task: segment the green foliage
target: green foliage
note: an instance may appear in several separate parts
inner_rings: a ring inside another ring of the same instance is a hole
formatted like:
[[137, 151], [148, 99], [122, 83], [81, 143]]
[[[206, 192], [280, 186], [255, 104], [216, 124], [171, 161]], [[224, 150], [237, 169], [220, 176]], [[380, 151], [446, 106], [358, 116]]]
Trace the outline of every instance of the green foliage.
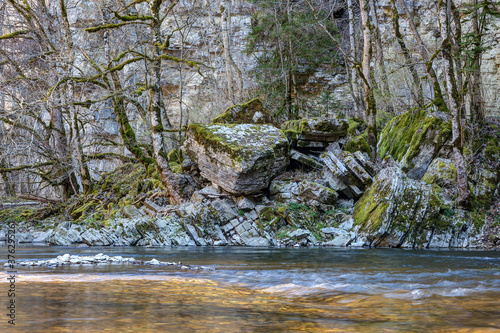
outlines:
[[[302, 92], [300, 88], [316, 70], [320, 66], [324, 64], [333, 65], [340, 62], [334, 44], [319, 26], [314, 16], [310, 11], [308, 6], [296, 3], [277, 2], [268, 0], [256, 2], [260, 9], [253, 15], [251, 30], [246, 47], [246, 53], [255, 55], [257, 62], [255, 73], [255, 78], [260, 88], [258, 93], [266, 95], [266, 99], [276, 118], [296, 119], [304, 103], [300, 98]], [[331, 19], [323, 22], [332, 35], [336, 35], [336, 29]], [[319, 17], [327, 16], [322, 11], [317, 12]], [[325, 100], [325, 106], [329, 107], [330, 103]], [[327, 100], [332, 97], [325, 96]]]

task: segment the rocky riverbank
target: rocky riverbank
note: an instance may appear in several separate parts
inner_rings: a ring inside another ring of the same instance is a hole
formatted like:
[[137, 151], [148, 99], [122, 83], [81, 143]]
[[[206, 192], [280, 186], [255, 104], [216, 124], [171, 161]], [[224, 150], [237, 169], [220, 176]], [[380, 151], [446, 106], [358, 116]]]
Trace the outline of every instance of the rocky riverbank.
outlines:
[[[184, 147], [169, 154], [169, 165], [184, 186], [184, 193], [190, 200], [180, 205], [170, 205], [164, 188], [156, 175], [139, 165], [128, 165], [105, 176], [94, 193], [72, 199], [61, 208], [44, 208], [18, 222], [17, 241], [21, 243], [47, 243], [53, 245], [126, 246], [326, 246], [432, 248], [494, 248], [500, 246], [499, 177], [500, 150], [498, 141], [500, 134], [498, 127], [493, 122], [482, 138], [470, 143], [465, 153], [469, 168], [469, 186], [473, 195], [473, 206], [466, 210], [456, 204], [456, 169], [451, 158], [449, 116], [423, 111], [408, 112], [390, 120], [381, 132], [378, 147], [379, 159], [374, 162], [370, 158], [363, 122], [357, 119], [329, 119], [317, 118], [288, 122], [279, 128], [270, 124], [259, 124], [265, 117], [265, 110], [253, 110], [243, 117], [236, 112], [250, 112], [244, 108], [231, 108], [231, 119], [244, 119], [248, 124], [228, 123], [226, 118], [217, 117], [212, 124], [194, 124], [189, 127]], [[5, 236], [5, 227], [0, 233], [0, 239]]]

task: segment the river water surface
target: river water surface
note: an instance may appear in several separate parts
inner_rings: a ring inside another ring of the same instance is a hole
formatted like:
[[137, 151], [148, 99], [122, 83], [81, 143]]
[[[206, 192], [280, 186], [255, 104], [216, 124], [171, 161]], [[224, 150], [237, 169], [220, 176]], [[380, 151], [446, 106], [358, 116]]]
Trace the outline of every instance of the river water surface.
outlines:
[[378, 249], [278, 248], [199, 247], [165, 248], [112, 247], [102, 248], [40, 247], [17, 247], [16, 256], [18, 261], [51, 259], [62, 254], [94, 255], [100, 253], [149, 260], [154, 259], [208, 267], [203, 270], [184, 270], [177, 267], [118, 264], [86, 266], [75, 265], [54, 268], [34, 267], [18, 267], [16, 279], [16, 326], [9, 325], [6, 310], [8, 284], [3, 270], [0, 290], [4, 304], [0, 324], [0, 332], [369, 332], [500, 332], [500, 252]]

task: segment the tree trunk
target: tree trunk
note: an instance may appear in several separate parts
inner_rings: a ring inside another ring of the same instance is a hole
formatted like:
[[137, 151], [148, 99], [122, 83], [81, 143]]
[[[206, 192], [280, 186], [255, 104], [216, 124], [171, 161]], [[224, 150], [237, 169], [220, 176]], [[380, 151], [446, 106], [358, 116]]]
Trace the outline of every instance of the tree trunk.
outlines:
[[354, 65], [356, 62], [355, 38], [354, 19], [353, 7], [352, 0], [347, 0], [348, 7], [349, 25], [349, 32], [350, 50], [351, 62], [353, 65], [349, 68], [350, 72], [350, 85], [353, 101], [354, 110], [357, 115], [360, 115], [359, 106], [358, 91], [356, 83], [356, 72], [354, 68]]
[[363, 49], [362, 70], [364, 85], [364, 94], [366, 105], [366, 120], [368, 125], [367, 130], [368, 136], [367, 140], [372, 152], [372, 158], [376, 160], [377, 152], [377, 139], [376, 116], [376, 104], [373, 92], [372, 83], [371, 59], [372, 49], [372, 42], [370, 26], [368, 3], [364, 0], [360, 0], [361, 15], [363, 31]]
[[470, 102], [470, 118], [472, 123], [479, 127], [482, 125], [485, 119], [484, 107], [484, 103], [481, 91], [482, 84], [481, 73], [481, 51], [480, 49], [482, 36], [479, 24], [478, 13], [479, 9], [477, 8], [478, 4], [478, 0], [474, 0], [474, 8], [472, 19], [472, 27], [474, 35], [474, 50], [472, 64], [473, 68], [469, 86]]
[[373, 25], [376, 49], [376, 61], [381, 72], [380, 79], [382, 86], [382, 92], [383, 96], [389, 98], [389, 102], [387, 103], [389, 112], [392, 113], [394, 110], [392, 103], [390, 87], [388, 81], [387, 71], [386, 70], [383, 49], [378, 21], [378, 17], [374, 0], [369, 0], [369, 4], [371, 9]]
[[391, 0], [392, 6], [392, 17], [393, 27], [395, 34], [396, 39], [400, 47], [404, 57], [405, 63], [408, 67], [411, 74], [414, 86], [412, 92], [416, 101], [419, 106], [423, 106], [424, 102], [423, 94], [422, 85], [420, 78], [416, 69], [409, 50], [406, 45], [404, 41], [403, 36], [400, 30], [399, 19], [399, 14], [398, 10], [396, 6], [396, 0]]
[[459, 204], [464, 207], [468, 207], [470, 203], [470, 194], [468, 186], [467, 175], [464, 161], [462, 153], [461, 126], [461, 119], [456, 98], [457, 94], [456, 85], [453, 79], [454, 76], [452, 64], [452, 51], [449, 31], [450, 19], [450, 0], [439, 0], [439, 11], [441, 27], [441, 35], [443, 39], [443, 44], [442, 48], [443, 56], [443, 68], [447, 90], [447, 97], [452, 118], [452, 134], [453, 154], [457, 171], [457, 178], [459, 193]]
[[227, 82], [228, 96], [232, 103], [237, 104], [234, 97], [233, 84], [233, 80], [231, 67], [230, 54], [230, 38], [229, 38], [231, 14], [231, 2], [229, 1], [221, 0], [220, 3], [221, 17], [220, 21], [223, 46], [224, 57], [226, 70], [226, 78]]
[[411, 13], [406, 5], [405, 0], [399, 0], [399, 4], [400, 3], [408, 18], [409, 23], [413, 34], [418, 46], [420, 54], [426, 66], [426, 70], [430, 78], [434, 94], [433, 104], [441, 111], [448, 112], [448, 111], [437, 76], [432, 66], [432, 59], [430, 59], [428, 53], [426, 49], [416, 26], [413, 20]]
[[[151, 21], [151, 29], [153, 40], [153, 47], [154, 59], [152, 62], [151, 74], [152, 76], [151, 80], [149, 112], [151, 120], [151, 131], [154, 155], [157, 169], [161, 176], [163, 184], [165, 185], [169, 193], [170, 199], [173, 204], [183, 204], [187, 199], [184, 194], [179, 179], [175, 173], [171, 171], [168, 165], [168, 161], [165, 150], [165, 144], [163, 135], [164, 129], [162, 119], [162, 113], [165, 109], [162, 96], [161, 87], [161, 51], [159, 47], [161, 44], [161, 29], [160, 12], [161, 0], [156, 0], [151, 3], [151, 13], [153, 17]], [[169, 130], [173, 129], [167, 117], [165, 120]]]

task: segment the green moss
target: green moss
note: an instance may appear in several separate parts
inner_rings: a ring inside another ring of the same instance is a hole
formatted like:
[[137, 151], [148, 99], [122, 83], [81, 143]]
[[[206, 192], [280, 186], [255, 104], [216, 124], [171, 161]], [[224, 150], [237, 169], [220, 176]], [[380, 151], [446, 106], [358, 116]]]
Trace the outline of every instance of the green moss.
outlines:
[[358, 133], [362, 131], [361, 129], [363, 126], [361, 125], [364, 125], [364, 121], [362, 119], [356, 118], [349, 118], [348, 121], [348, 129], [347, 131], [349, 135], [354, 136]]
[[381, 184], [376, 184], [366, 191], [356, 204], [353, 216], [355, 226], [356, 225], [360, 225], [364, 230], [373, 231], [377, 230], [381, 225], [384, 213], [389, 206], [389, 203], [386, 198], [389, 194], [389, 187], [378, 186]]
[[75, 220], [76, 220], [87, 214], [96, 206], [97, 206], [97, 202], [93, 201], [91, 201], [84, 204], [71, 212], [71, 217]]
[[366, 134], [362, 134], [353, 138], [346, 143], [343, 148], [346, 151], [353, 153], [357, 151], [365, 152], [366, 153], [371, 156], [372, 151], [366, 140], [367, 136]]
[[437, 135], [433, 135], [432, 139], [436, 141], [432, 144], [437, 146], [436, 155], [438, 151], [451, 136], [451, 122], [445, 122], [441, 119], [430, 115], [424, 110], [418, 111], [410, 111], [396, 117], [389, 121], [382, 131], [380, 137], [378, 148], [378, 155], [382, 158], [390, 154], [395, 160], [406, 162], [405, 171], [413, 167], [412, 159], [420, 153], [420, 147], [428, 138], [428, 132], [433, 131], [438, 131]]

